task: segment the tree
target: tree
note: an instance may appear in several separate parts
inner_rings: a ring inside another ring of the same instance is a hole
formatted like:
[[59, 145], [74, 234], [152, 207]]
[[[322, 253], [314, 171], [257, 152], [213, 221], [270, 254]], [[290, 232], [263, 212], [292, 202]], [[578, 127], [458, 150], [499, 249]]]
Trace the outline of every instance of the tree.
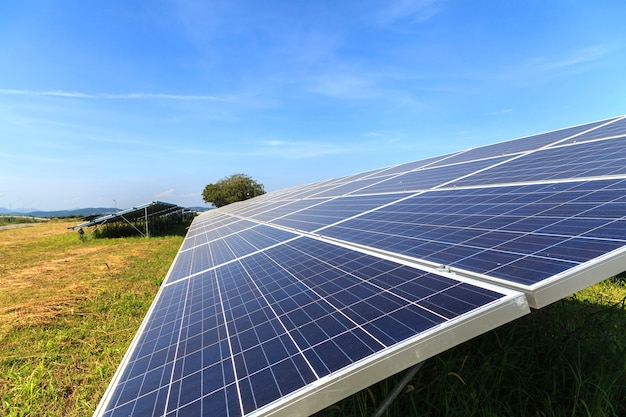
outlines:
[[237, 173], [224, 178], [214, 184], [210, 184], [206, 185], [202, 193], [203, 198], [206, 203], [211, 203], [217, 207], [220, 207], [234, 202], [241, 201], [261, 195], [265, 193], [263, 185], [257, 182], [247, 175], [242, 173]]

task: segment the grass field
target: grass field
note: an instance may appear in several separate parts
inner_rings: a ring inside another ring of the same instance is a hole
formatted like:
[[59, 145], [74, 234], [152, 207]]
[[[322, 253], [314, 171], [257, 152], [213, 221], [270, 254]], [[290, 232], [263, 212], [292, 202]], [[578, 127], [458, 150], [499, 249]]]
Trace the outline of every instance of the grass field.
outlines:
[[[77, 222], [55, 221], [31, 227], [0, 231], [0, 416], [90, 416], [109, 382], [160, 285], [183, 239], [181, 235], [146, 238], [91, 239], [81, 242], [76, 233], [66, 229]], [[389, 416], [626, 416], [626, 280], [617, 276], [428, 360], [388, 411]], [[395, 376], [318, 413], [320, 417], [341, 417], [370, 415], [394, 386], [399, 377]]]

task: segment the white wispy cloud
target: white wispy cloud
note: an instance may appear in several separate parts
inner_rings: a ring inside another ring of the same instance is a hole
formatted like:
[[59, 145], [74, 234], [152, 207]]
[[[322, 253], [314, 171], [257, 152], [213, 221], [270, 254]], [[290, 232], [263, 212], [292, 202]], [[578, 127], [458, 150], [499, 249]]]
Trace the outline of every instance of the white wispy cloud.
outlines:
[[328, 72], [317, 76], [311, 79], [307, 87], [308, 92], [328, 97], [332, 99], [356, 101], [371, 100], [375, 100], [389, 104], [406, 107], [415, 108], [422, 106], [422, 103], [413, 96], [412, 92], [405, 89], [401, 89], [396, 86], [399, 75], [392, 73], [370, 73], [357, 68], [351, 73], [346, 73]]
[[175, 190], [172, 188], [169, 189], [154, 195], [155, 198], [159, 199], [161, 198], [170, 196], [174, 194]]
[[70, 92], [57, 90], [43, 91], [22, 90], [16, 89], [0, 89], [0, 94], [7, 95], [39, 96], [69, 97], [70, 98], [97, 98], [97, 96], [83, 93], [79, 92]]
[[155, 99], [178, 100], [196, 100], [217, 101], [228, 102], [232, 100], [215, 96], [203, 95], [191, 95], [169, 94], [136, 93], [130, 93], [128, 94], [104, 94], [97, 96], [100, 97], [110, 99], [137, 99], [144, 100]]
[[364, 136], [370, 140], [372, 144], [384, 143], [396, 143], [402, 141], [402, 134], [398, 132], [386, 131], [373, 131], [365, 133]]
[[494, 111], [486, 114], [491, 115], [498, 115], [510, 113], [514, 111], [513, 109], [509, 108], [505, 109]]
[[177, 154], [184, 155], [198, 155], [205, 154], [206, 152], [202, 150], [195, 148], [178, 148], [173, 151]]
[[249, 158], [256, 158], [260, 157], [290, 159], [301, 159], [312, 158], [330, 155], [340, 154], [353, 151], [347, 146], [328, 142], [316, 141], [290, 141], [275, 139], [267, 139], [269, 140], [251, 141], [234, 150], [218, 149], [208, 149], [190, 148], [170, 149], [173, 153], [198, 157], [209, 157], [223, 159], [238, 158], [236, 159]]
[[183, 198], [191, 198], [199, 196], [197, 192], [193, 192], [195, 193], [191, 193], [181, 194], [180, 197]]
[[62, 97], [67, 98], [96, 99], [125, 100], [150, 100], [154, 99], [169, 100], [186, 100], [209, 101], [232, 102], [233, 100], [216, 96], [204, 95], [162, 94], [164, 93], [127, 93], [121, 94], [101, 93], [91, 94], [87, 93], [58, 90], [48, 90], [40, 91], [13, 89], [0, 89], [0, 94], [5, 95], [40, 96]]
[[289, 141], [272, 139], [261, 142], [261, 146], [247, 153], [258, 156], [273, 157], [292, 159], [296, 159], [311, 158], [344, 153], [350, 151], [346, 147], [331, 143], [314, 141]]
[[580, 48], [569, 53], [569, 54], [554, 58], [534, 58], [528, 61], [528, 66], [533, 67], [541, 71], [548, 71], [574, 67], [589, 63], [600, 59], [611, 52], [612, 52], [612, 49], [605, 45], [594, 45], [592, 46]]
[[289, 145], [289, 143], [285, 141], [279, 140], [269, 140], [262, 143], [267, 146], [278, 146]]
[[349, 74], [327, 74], [316, 77], [311, 88], [312, 92], [335, 98], [344, 99], [361, 99], [373, 97], [377, 95], [376, 88], [368, 78], [362, 76]]
[[386, 6], [378, 12], [375, 18], [378, 24], [389, 25], [397, 22], [403, 20], [409, 21], [413, 23], [421, 23], [430, 19], [439, 12], [442, 0], [397, 0], [395, 1], [386, 2]]
[[499, 82], [529, 84], [536, 85], [554, 77], [560, 77], [565, 75], [576, 74], [592, 70], [597, 66], [602, 65], [602, 61], [617, 50], [609, 45], [597, 45], [560, 51], [551, 55], [535, 56], [523, 58], [519, 61], [510, 63], [505, 66], [473, 72], [468, 78], [490, 83]]

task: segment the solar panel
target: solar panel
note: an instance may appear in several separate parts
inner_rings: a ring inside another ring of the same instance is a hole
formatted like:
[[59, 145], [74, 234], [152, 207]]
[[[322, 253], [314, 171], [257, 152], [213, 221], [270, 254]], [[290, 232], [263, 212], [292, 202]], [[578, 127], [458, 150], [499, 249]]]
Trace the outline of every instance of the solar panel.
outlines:
[[187, 209], [170, 203], [155, 201], [149, 203], [135, 207], [96, 217], [84, 223], [74, 226], [68, 228], [72, 230], [94, 226], [99, 226], [107, 223], [124, 222], [128, 223], [149, 218], [158, 217], [167, 217], [175, 213], [181, 213]]
[[448, 183], [448, 182], [474, 173], [497, 164], [505, 160], [505, 158], [494, 158], [492, 159], [480, 160], [434, 168], [419, 169], [405, 173], [361, 189], [351, 194], [372, 194], [413, 191], [425, 190]]
[[596, 139], [601, 138], [606, 138], [622, 136], [626, 135], [626, 119], [620, 118], [621, 119], [614, 122], [605, 123], [599, 128], [590, 130], [578, 136], [571, 138], [568, 142], [579, 142], [583, 141]]
[[613, 125], [616, 118], [612, 119], [595, 122], [531, 136], [512, 140], [472, 149], [458, 154], [441, 162], [447, 164], [504, 155], [512, 155], [534, 150], [557, 143], [560, 143], [566, 139], [573, 141], [579, 140], [579, 138], [584, 131], [588, 135], [599, 134], [599, 137], [607, 137], [601, 133], [604, 131], [596, 132], [599, 126]]
[[456, 186], [471, 185], [483, 185], [503, 183], [566, 179], [615, 175], [626, 174], [626, 168], [624, 164], [626, 152], [626, 141], [618, 138], [588, 142], [550, 148], [531, 153], [506, 162], [495, 167], [454, 182]]
[[439, 348], [451, 345], [440, 328], [456, 329], [468, 322], [480, 320], [482, 326], [459, 330], [467, 339], [483, 332], [483, 326], [491, 328], [525, 314], [527, 309], [523, 295], [461, 281], [448, 274], [429, 272], [308, 237], [300, 238], [184, 279], [167, 279], [126, 363], [126, 369], [113, 389], [105, 416], [134, 415], [246, 415], [251, 413], [296, 415], [314, 412], [319, 403], [309, 399], [321, 388], [330, 390], [335, 401], [388, 374], [389, 360], [398, 361], [394, 371], [401, 370], [408, 356], [426, 357], [432, 354], [433, 344]]
[[[626, 179], [610, 180], [501, 186], [502, 187], [451, 189], [422, 193], [402, 201], [339, 223], [317, 232], [325, 236], [404, 255], [472, 273], [477, 279], [488, 279], [532, 294], [540, 290], [536, 285], [556, 274], [581, 265], [607, 253], [623, 248], [626, 243]], [[552, 298], [536, 302], [533, 297], [531, 304], [536, 307], [556, 301]], [[614, 273], [621, 272], [625, 265], [618, 262]]]
[[469, 339], [528, 313], [529, 306], [538, 308], [626, 269], [626, 118], [614, 118], [444, 156], [271, 193], [204, 213], [195, 219], [162, 286], [94, 415], [101, 416], [153, 415], [157, 416], [222, 415], [228, 416], [309, 415], [361, 389]]

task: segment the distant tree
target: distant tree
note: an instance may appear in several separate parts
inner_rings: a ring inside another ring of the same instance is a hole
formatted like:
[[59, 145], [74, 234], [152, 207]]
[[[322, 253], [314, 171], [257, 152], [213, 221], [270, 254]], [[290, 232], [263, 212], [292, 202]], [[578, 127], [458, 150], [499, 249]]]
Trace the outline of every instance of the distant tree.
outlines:
[[265, 193], [263, 185], [257, 182], [247, 175], [242, 173], [237, 173], [224, 178], [214, 184], [210, 184], [206, 185], [202, 193], [203, 198], [206, 203], [211, 203], [217, 207], [221, 207], [234, 202], [241, 201], [261, 195]]

